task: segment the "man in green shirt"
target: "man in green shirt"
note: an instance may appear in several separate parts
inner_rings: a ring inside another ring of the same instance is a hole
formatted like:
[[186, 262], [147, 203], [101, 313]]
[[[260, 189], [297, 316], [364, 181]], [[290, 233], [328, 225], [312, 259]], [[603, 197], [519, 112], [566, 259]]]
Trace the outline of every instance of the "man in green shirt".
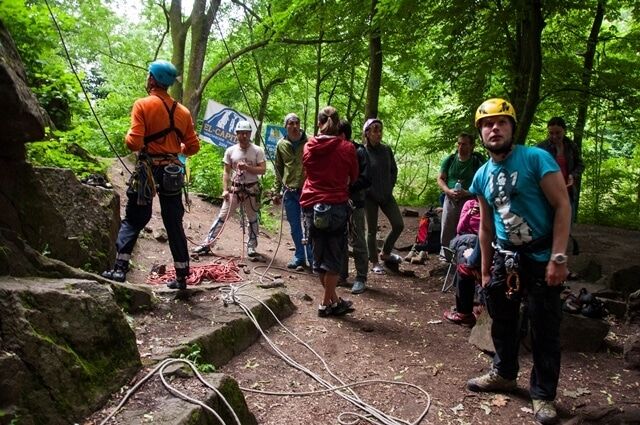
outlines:
[[293, 242], [295, 247], [294, 257], [286, 266], [291, 269], [303, 270], [305, 265], [312, 259], [311, 244], [304, 245], [302, 241], [303, 235], [301, 220], [301, 211], [299, 200], [301, 191], [305, 178], [302, 163], [303, 148], [307, 141], [307, 137], [300, 127], [300, 118], [294, 113], [289, 113], [283, 121], [287, 132], [286, 136], [279, 140], [276, 147], [275, 163], [276, 179], [276, 193], [280, 194], [276, 200], [278, 202], [282, 199]]
[[462, 207], [466, 200], [472, 196], [468, 189], [475, 173], [484, 162], [484, 158], [480, 155], [473, 152], [475, 142], [473, 136], [467, 133], [462, 133], [458, 136], [457, 143], [457, 152], [446, 157], [442, 162], [439, 174], [437, 180], [438, 185], [445, 195], [441, 225], [441, 243], [442, 247], [448, 247], [450, 242], [456, 235], [456, 229], [459, 219]]

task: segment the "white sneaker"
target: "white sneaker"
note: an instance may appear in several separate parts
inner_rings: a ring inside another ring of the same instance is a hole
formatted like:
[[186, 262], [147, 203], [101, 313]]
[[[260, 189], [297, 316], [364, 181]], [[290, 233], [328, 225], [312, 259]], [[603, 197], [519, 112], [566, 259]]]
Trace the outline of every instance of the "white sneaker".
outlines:
[[247, 256], [250, 257], [255, 257], [257, 254], [257, 252], [255, 247], [247, 247]]

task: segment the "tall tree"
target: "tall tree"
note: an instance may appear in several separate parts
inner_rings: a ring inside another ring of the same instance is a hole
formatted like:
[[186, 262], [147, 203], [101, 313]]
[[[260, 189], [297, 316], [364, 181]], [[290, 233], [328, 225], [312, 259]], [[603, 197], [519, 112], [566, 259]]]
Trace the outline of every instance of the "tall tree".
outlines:
[[380, 23], [376, 16], [378, 0], [371, 0], [370, 28], [369, 39], [369, 72], [367, 82], [367, 98], [365, 106], [365, 118], [378, 117], [378, 107], [381, 83], [382, 83], [382, 70], [383, 66], [382, 45]]

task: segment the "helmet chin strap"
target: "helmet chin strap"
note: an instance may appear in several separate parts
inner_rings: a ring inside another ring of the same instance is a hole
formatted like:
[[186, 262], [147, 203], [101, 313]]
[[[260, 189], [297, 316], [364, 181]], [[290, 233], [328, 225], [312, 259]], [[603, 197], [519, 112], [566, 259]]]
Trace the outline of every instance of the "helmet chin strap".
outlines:
[[483, 143], [486, 149], [494, 155], [501, 156], [503, 160], [509, 152], [513, 149], [513, 140], [510, 140], [509, 143], [504, 145], [500, 147], [490, 147]]

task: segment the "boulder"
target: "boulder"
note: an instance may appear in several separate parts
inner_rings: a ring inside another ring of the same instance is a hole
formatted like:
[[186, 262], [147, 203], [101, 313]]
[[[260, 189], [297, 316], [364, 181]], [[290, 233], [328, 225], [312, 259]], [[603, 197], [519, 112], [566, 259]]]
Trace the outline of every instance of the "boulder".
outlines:
[[636, 334], [628, 337], [624, 345], [624, 349], [623, 353], [624, 363], [625, 368], [629, 369], [640, 370], [640, 334]]
[[[563, 351], [582, 352], [596, 352], [601, 348], [611, 326], [605, 321], [596, 319], [588, 318], [578, 314], [574, 314], [564, 313], [560, 329], [560, 338], [561, 348]], [[477, 319], [476, 324], [472, 330], [469, 338], [469, 342], [482, 351], [487, 352], [494, 353], [495, 349], [491, 337], [491, 330], [492, 320], [485, 310]], [[522, 342], [526, 347], [531, 348], [530, 335]]]
[[0, 22], [0, 99], [0, 119], [2, 123], [2, 149], [0, 149], [0, 158], [21, 161], [25, 156], [24, 143], [32, 141], [41, 140], [44, 136], [44, 128], [52, 125], [48, 115], [43, 111], [34, 95], [28, 87], [26, 73], [14, 42], [1, 20]]
[[602, 277], [602, 266], [600, 262], [596, 257], [588, 255], [580, 255], [578, 256], [574, 256], [570, 259], [569, 264], [570, 270], [578, 275], [583, 280], [591, 282], [595, 282]]
[[636, 291], [640, 290], [640, 265], [632, 265], [632, 266], [617, 270], [608, 277], [607, 283], [607, 287], [611, 289], [622, 293], [627, 296]]
[[141, 366], [134, 333], [114, 299], [109, 287], [89, 280], [71, 279], [16, 278], [2, 277], [0, 281], [0, 306], [2, 313], [0, 324], [0, 377], [3, 389], [0, 393], [0, 410], [7, 414], [2, 419], [3, 424], [19, 419], [20, 423], [68, 424], [79, 420], [105, 403], [109, 396], [131, 380]]

